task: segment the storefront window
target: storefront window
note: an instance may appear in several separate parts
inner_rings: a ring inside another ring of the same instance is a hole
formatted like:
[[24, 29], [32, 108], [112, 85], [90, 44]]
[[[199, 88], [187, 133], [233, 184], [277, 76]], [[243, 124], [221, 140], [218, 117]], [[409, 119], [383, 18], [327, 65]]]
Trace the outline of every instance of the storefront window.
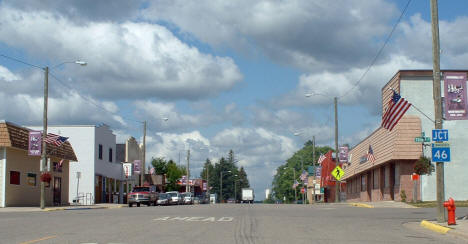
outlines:
[[394, 185], [396, 186], [400, 185], [400, 177], [399, 164], [395, 164], [395, 178]]
[[373, 189], [377, 189], [379, 186], [379, 173], [378, 169], [374, 169], [376, 170], [373, 170]]
[[365, 175], [361, 175], [361, 191], [365, 191], [366, 189], [366, 179]]
[[36, 186], [36, 174], [34, 173], [28, 173], [27, 176], [27, 184], [30, 186]]
[[390, 186], [390, 181], [389, 183], [390, 175], [390, 166], [388, 165], [389, 166], [385, 166], [384, 169], [384, 187], [386, 187], [386, 188]]
[[10, 171], [10, 184], [19, 185], [20, 185], [20, 172], [16, 171]]

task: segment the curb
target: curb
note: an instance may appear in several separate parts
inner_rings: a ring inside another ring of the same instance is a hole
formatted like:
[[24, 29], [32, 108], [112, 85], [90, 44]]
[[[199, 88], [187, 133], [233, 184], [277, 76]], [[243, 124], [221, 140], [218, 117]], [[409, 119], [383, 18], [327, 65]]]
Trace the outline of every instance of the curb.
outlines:
[[370, 208], [374, 208], [374, 206], [366, 204], [360, 203], [349, 203], [349, 205], [357, 207]]
[[428, 229], [433, 231], [436, 232], [440, 233], [445, 234], [452, 229], [447, 227], [446, 227], [436, 224], [430, 222], [425, 220], [422, 220], [420, 226], [421, 226]]

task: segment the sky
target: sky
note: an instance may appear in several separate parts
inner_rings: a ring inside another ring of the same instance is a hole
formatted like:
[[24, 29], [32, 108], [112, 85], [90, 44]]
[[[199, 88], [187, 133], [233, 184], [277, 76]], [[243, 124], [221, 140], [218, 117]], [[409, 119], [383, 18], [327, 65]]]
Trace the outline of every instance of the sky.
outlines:
[[[339, 144], [355, 145], [381, 125], [381, 89], [400, 69], [432, 69], [430, 0], [400, 0], [337, 0], [333, 1], [313, 0], [233, 0], [174, 0], [54, 1], [0, 0], [0, 119], [23, 125], [42, 125], [44, 67], [50, 67], [48, 120], [50, 125], [109, 125], [117, 137], [117, 143], [122, 143], [131, 136], [141, 141], [143, 134], [142, 121], [147, 121], [147, 162], [153, 157], [164, 157], [185, 164], [187, 149], [191, 150], [190, 167], [192, 175], [199, 176], [205, 158], [216, 160], [233, 150], [239, 166], [244, 166], [258, 199], [263, 199], [265, 188], [270, 188], [275, 170], [315, 135], [317, 146], [334, 145], [334, 121], [333, 98], [338, 96]], [[468, 11], [468, 0], [439, 1], [441, 69], [466, 69], [468, 61]], [[88, 66], [75, 65], [74, 60], [86, 61]], [[405, 6], [407, 10], [399, 21]]]

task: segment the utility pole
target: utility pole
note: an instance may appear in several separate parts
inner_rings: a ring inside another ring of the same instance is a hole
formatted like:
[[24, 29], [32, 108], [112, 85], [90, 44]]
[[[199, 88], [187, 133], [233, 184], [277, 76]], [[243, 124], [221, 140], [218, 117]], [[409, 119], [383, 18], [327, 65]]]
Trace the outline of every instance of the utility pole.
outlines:
[[189, 183], [190, 175], [190, 162], [189, 164], [190, 160], [190, 149], [188, 149], [187, 154], [187, 165], [186, 172], [187, 176], [186, 185], [186, 192], [190, 192], [190, 187]]
[[146, 133], [147, 123], [145, 120], [143, 123], [144, 126], [143, 131], [143, 149], [142, 162], [142, 166], [140, 170], [141, 170], [140, 175], [140, 186], [143, 186], [144, 180], [145, 170], [146, 164], [145, 166], [146, 158]]
[[220, 175], [220, 195], [219, 200], [220, 198], [220, 203], [222, 203], [223, 197], [222, 193], [223, 183], [222, 185], [223, 172], [221, 168]]
[[[43, 121], [42, 146], [42, 156], [41, 154], [42, 160], [40, 170], [42, 174], [46, 172], [47, 152], [46, 147], [46, 143], [45, 139], [47, 135], [47, 126], [48, 120], [47, 122], [48, 96], [48, 78], [49, 68], [45, 66], [44, 72], [45, 70], [44, 87], [44, 100]], [[40, 186], [40, 208], [43, 209], [45, 208], [45, 182], [41, 181]]]
[[[442, 115], [441, 92], [441, 84], [440, 77], [441, 79], [440, 66], [440, 55], [439, 32], [438, 9], [438, 0], [431, 0], [431, 7], [432, 41], [433, 46], [432, 50], [433, 54], [433, 95], [434, 99], [435, 119], [435, 129], [443, 129], [442, 120]], [[445, 213], [443, 205], [443, 201], [445, 200], [444, 183], [444, 167], [443, 162], [436, 162], [436, 178], [437, 200], [437, 222], [445, 222]]]
[[[296, 179], [295, 168], [291, 168], [293, 169], [293, 175], [294, 179], [293, 184], [295, 184]], [[295, 203], [297, 203], [297, 187], [294, 188], [295, 198]]]
[[[312, 156], [313, 173], [313, 179], [316, 179], [315, 170], [316, 172], [315, 167], [315, 136], [313, 136], [313, 142], [312, 147], [313, 145], [312, 151], [313, 149]], [[313, 198], [313, 202], [315, 202], [315, 184], [313, 183], [314, 184], [312, 188], [311, 188], [313, 192], [312, 191]]]
[[[338, 120], [337, 101], [337, 97], [334, 98], [334, 103], [335, 121], [335, 166], [338, 166]], [[335, 202], [339, 202], [340, 190], [340, 185], [338, 180], [336, 180], [335, 189]]]

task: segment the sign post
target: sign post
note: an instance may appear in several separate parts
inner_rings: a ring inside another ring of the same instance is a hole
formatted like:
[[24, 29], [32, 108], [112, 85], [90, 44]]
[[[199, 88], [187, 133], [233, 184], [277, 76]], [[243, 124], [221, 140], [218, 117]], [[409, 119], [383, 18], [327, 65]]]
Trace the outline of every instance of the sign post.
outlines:
[[416, 203], [417, 201], [417, 183], [419, 179], [419, 175], [415, 173], [414, 172], [411, 176], [411, 178], [413, 182], [413, 203]]

